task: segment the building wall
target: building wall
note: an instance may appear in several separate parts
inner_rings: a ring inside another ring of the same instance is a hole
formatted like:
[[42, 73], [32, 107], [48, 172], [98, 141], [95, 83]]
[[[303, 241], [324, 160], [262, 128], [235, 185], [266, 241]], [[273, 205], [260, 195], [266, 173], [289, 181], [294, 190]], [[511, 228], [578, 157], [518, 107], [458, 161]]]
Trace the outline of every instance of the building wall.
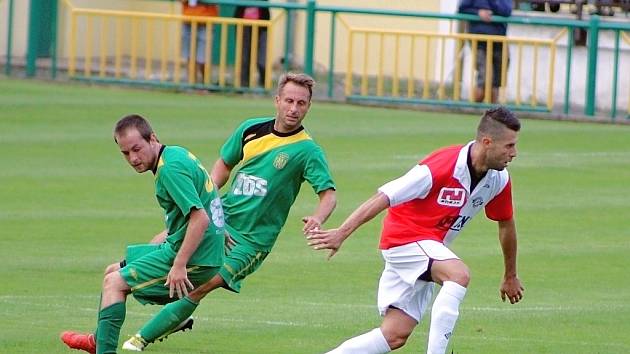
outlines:
[[[13, 0], [13, 18], [12, 41], [12, 56], [19, 57], [23, 57], [26, 55], [27, 45], [27, 29], [28, 23], [29, 1], [25, 1]], [[7, 55], [8, 36], [9, 32], [8, 28], [9, 12], [9, 0], [0, 0], [0, 55], [4, 57]]]

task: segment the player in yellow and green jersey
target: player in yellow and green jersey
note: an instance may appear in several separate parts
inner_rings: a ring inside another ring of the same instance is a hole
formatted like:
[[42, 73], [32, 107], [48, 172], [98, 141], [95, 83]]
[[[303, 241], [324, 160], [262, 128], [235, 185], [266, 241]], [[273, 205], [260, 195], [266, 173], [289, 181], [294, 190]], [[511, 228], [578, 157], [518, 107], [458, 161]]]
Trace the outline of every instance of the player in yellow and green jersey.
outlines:
[[142, 116], [130, 115], [121, 119], [115, 127], [114, 138], [126, 160], [139, 174], [150, 170], [155, 176], [155, 192], [157, 201], [164, 211], [166, 230], [155, 237], [152, 244], [128, 247], [126, 259], [119, 264], [113, 264], [108, 267], [104, 280], [96, 332], [92, 334], [83, 334], [69, 331], [62, 333], [61, 338], [69, 347], [93, 353], [116, 353], [120, 329], [125, 319], [126, 309], [125, 305], [126, 297], [130, 292], [140, 303], [165, 304], [180, 299], [188, 301], [188, 290], [203, 284], [216, 275], [223, 262], [224, 248], [224, 218], [220, 200], [208, 173], [195, 156], [184, 148], [176, 146], [166, 146], [160, 143], [149, 124]]
[[[309, 183], [320, 200], [313, 214], [303, 218], [305, 233], [321, 226], [332, 212], [336, 204], [335, 187], [322, 149], [303, 128], [302, 123], [310, 107], [314, 80], [306, 74], [289, 74], [280, 77], [275, 103], [277, 112], [275, 117], [250, 119], [241, 124], [222, 146], [220, 155], [211, 172], [212, 178], [218, 187], [223, 186], [232, 175], [231, 188], [222, 198], [226, 219], [226, 258], [218, 273], [208, 282], [190, 292], [189, 298], [197, 303], [211, 291], [220, 286], [239, 293], [242, 280], [258, 269], [271, 250], [304, 181]], [[123, 349], [141, 351], [150, 343], [172, 331], [192, 314], [195, 308], [183, 299], [166, 306], [135, 335], [123, 345]]]

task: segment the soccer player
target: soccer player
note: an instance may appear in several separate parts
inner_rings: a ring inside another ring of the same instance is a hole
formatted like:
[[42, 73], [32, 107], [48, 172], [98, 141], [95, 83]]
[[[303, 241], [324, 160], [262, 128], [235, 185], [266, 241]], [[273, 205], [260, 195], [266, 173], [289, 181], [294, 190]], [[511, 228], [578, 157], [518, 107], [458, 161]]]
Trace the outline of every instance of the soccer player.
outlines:
[[114, 138], [127, 162], [139, 173], [150, 171], [155, 175], [155, 192], [158, 203], [164, 209], [166, 230], [154, 238], [155, 244], [128, 247], [126, 260], [119, 266], [110, 264], [104, 279], [96, 332], [92, 334], [82, 334], [70, 331], [62, 333], [61, 338], [70, 348], [84, 350], [91, 353], [116, 353], [120, 329], [124, 321], [126, 312], [125, 303], [127, 295], [131, 293], [140, 303], [165, 304], [187, 295], [189, 290], [204, 283], [215, 275], [223, 262], [224, 234], [224, 217], [218, 192], [206, 170], [192, 153], [181, 147], [161, 145], [147, 120], [138, 115], [130, 115], [119, 120], [115, 127]]
[[[320, 228], [336, 206], [335, 187], [323, 151], [304, 129], [302, 123], [311, 105], [313, 80], [309, 75], [288, 73], [280, 78], [275, 99], [276, 117], [249, 119], [240, 125], [221, 148], [220, 157], [215, 163], [211, 173], [213, 181], [221, 188], [233, 173], [231, 188], [222, 198], [226, 219], [226, 241], [227, 255], [219, 273], [208, 282], [190, 292], [188, 296], [166, 306], [123, 345], [123, 349], [141, 351], [150, 343], [170, 332], [191, 315], [202, 298], [215, 289], [221, 287], [239, 293], [243, 279], [258, 269], [271, 250], [285, 222], [291, 206], [294, 202], [304, 180], [309, 182], [319, 197], [319, 202], [313, 214], [302, 219], [305, 233]], [[236, 171], [231, 173], [238, 164]]]
[[378, 290], [378, 307], [383, 319], [380, 327], [344, 342], [329, 353], [342, 354], [360, 353], [365, 354], [386, 353], [403, 346], [415, 327], [420, 321], [431, 300], [434, 283], [441, 285], [432, 307], [427, 354], [445, 353], [459, 313], [459, 306], [465, 295], [470, 278], [468, 267], [447, 247], [474, 215], [484, 208], [487, 217], [498, 222], [499, 238], [503, 253], [505, 269], [500, 294], [503, 300], [508, 299], [513, 304], [521, 300], [524, 290], [518, 277], [516, 268], [517, 240], [513, 212], [510, 179], [506, 167], [516, 155], [517, 134], [520, 129], [520, 122], [509, 110], [499, 107], [485, 112], [478, 127], [476, 139], [463, 146], [451, 146], [433, 152], [403, 176], [383, 185], [376, 193], [353, 212], [338, 229], [314, 230], [307, 237], [311, 246], [316, 249], [331, 249], [330, 256], [334, 255], [349, 236], [360, 226], [373, 218], [386, 208], [388, 212], [383, 223], [380, 246], [385, 263]]

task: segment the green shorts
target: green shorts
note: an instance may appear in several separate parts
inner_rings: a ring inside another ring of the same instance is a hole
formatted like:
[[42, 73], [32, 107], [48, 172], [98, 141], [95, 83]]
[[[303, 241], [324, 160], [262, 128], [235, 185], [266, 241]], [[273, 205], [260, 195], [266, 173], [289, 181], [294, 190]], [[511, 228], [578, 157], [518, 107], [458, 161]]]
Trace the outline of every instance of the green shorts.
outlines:
[[[269, 252], [258, 250], [247, 244], [243, 243], [239, 243], [229, 236], [226, 230], [226, 254], [223, 265], [218, 272], [227, 285], [227, 289], [239, 293], [241, 288], [241, 281], [249, 275], [256, 271], [260, 266], [269, 253]], [[230, 232], [235, 233], [231, 229]], [[226, 224], [226, 229], [228, 228]]]
[[[122, 277], [131, 288], [132, 294], [141, 304], [164, 304], [172, 302], [178, 299], [177, 297], [169, 298], [169, 287], [164, 285], [165, 281], [174, 261], [176, 254], [166, 242], [161, 244], [154, 244], [132, 245], [127, 248], [126, 265], [119, 270]], [[192, 265], [187, 268], [188, 278], [195, 287], [199, 286], [213, 277], [218, 271], [219, 267], [201, 266]]]

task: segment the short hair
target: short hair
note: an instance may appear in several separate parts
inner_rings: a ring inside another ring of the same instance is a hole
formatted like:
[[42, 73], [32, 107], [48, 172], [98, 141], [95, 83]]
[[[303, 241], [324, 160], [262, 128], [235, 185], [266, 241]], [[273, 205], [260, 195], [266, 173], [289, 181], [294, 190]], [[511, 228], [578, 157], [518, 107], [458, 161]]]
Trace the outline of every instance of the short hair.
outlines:
[[153, 133], [154, 133], [152, 128], [147, 120], [143, 117], [139, 115], [135, 114], [131, 114], [124, 117], [119, 120], [116, 124], [114, 130], [114, 141], [117, 142], [117, 138], [116, 137], [122, 134], [131, 128], [137, 129], [140, 134], [145, 141], [149, 142]]
[[290, 72], [282, 74], [280, 78], [279, 77], [277, 93], [279, 96], [287, 83], [291, 82], [297, 85], [308, 89], [309, 93], [309, 101], [312, 97], [312, 89], [315, 84], [315, 80], [310, 76], [306, 74], [302, 73], [295, 73]]
[[521, 125], [519, 119], [508, 109], [502, 106], [500, 106], [495, 108], [489, 109], [485, 112], [481, 119], [477, 129], [477, 140], [480, 140], [485, 134], [495, 139], [502, 134], [503, 128], [507, 128], [516, 132], [520, 131]]

